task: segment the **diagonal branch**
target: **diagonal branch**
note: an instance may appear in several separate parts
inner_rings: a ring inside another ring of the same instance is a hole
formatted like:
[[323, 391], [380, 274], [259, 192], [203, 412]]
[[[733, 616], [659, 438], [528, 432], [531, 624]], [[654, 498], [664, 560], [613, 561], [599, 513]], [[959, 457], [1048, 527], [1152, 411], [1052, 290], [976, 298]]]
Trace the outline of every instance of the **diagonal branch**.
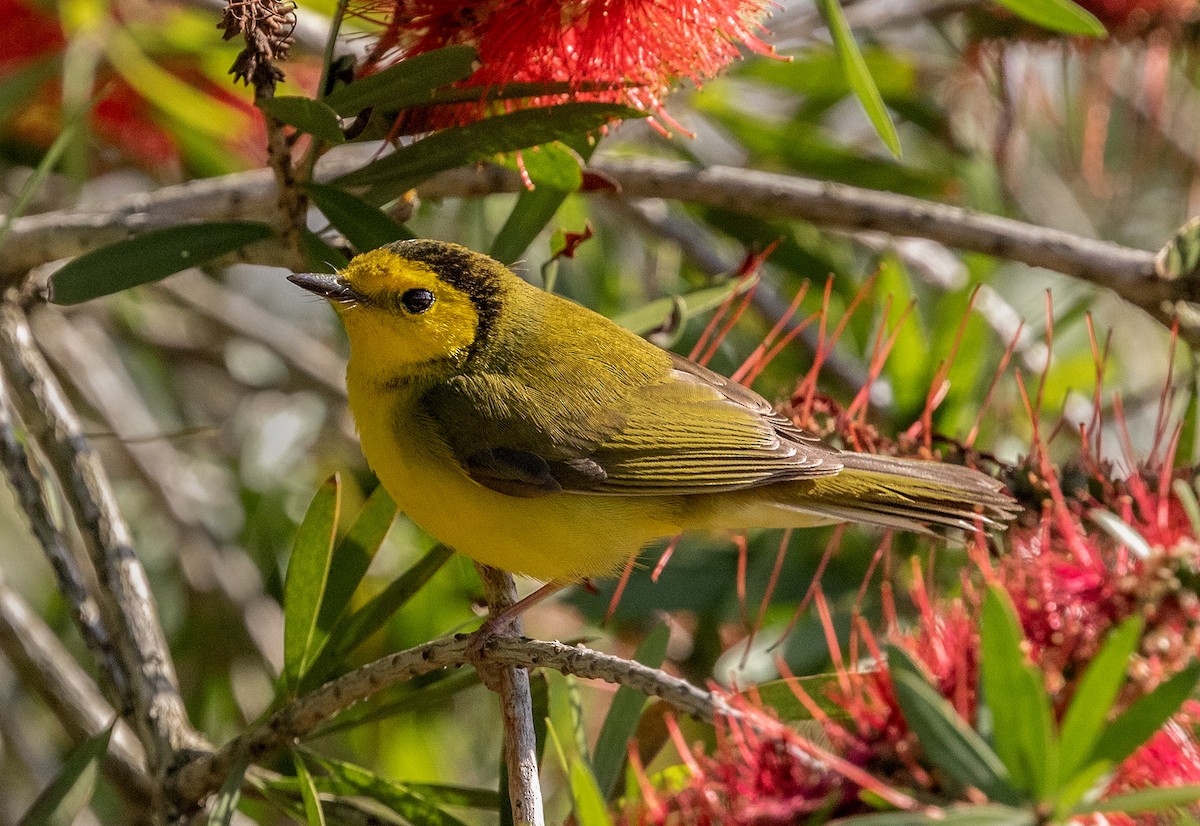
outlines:
[[106, 679], [110, 702], [122, 702], [128, 691], [127, 681], [108, 631], [101, 619], [96, 601], [91, 594], [91, 586], [65, 534], [56, 524], [43, 480], [35, 470], [35, 464], [18, 435], [14, 400], [11, 395], [7, 378], [0, 370], [0, 459], [20, 506], [30, 523], [31, 531], [42, 547], [53, 569], [60, 591], [71, 607], [76, 624], [87, 647], [92, 653]]
[[[925, 238], [956, 248], [1054, 270], [1109, 289], [1168, 325], [1179, 315], [1186, 340], [1200, 344], [1200, 321], [1187, 311], [1200, 302], [1200, 279], [1164, 279], [1155, 274], [1153, 253], [1062, 232], [1019, 221], [911, 197], [792, 176], [720, 166], [699, 169], [682, 162], [643, 159], [602, 161], [591, 165], [592, 179], [611, 182], [595, 188], [607, 192], [614, 186], [628, 198], [661, 198], [666, 192], [674, 200], [723, 208], [765, 217], [804, 220], [823, 227]], [[277, 194], [269, 171], [263, 170], [180, 185], [114, 201], [105, 212], [48, 212], [14, 220], [0, 265], [0, 283], [17, 284], [34, 268], [131, 235], [148, 228], [196, 220], [232, 219], [267, 220], [282, 228], [283, 221], [275, 203]], [[445, 171], [416, 188], [423, 198], [476, 197], [522, 189], [518, 173], [491, 165]], [[329, 153], [317, 167], [316, 180], [327, 180], [359, 166], [370, 157], [371, 147], [353, 146]], [[267, 243], [244, 250], [239, 260], [278, 263], [279, 245]]]
[[[257, 760], [307, 734], [327, 719], [393, 684], [445, 668], [458, 668], [471, 662], [470, 636], [461, 635], [437, 640], [396, 653], [359, 668], [290, 703], [263, 722], [240, 735], [216, 752], [202, 756], [181, 767], [169, 781], [177, 798], [197, 804], [221, 785], [231, 765], [244, 759]], [[683, 713], [710, 721], [716, 713], [736, 714], [720, 696], [656, 669], [581, 647], [514, 637], [494, 636], [487, 640], [481, 652], [484, 660], [492, 664], [525, 668], [545, 667], [587, 679], [595, 679], [628, 686], [648, 696], [658, 697]]]
[[33, 339], [25, 314], [15, 304], [6, 301], [0, 308], [0, 361], [13, 382], [21, 408], [21, 416], [41, 445], [55, 473], [98, 577], [97, 604], [128, 682], [123, 711], [132, 712], [155, 771], [165, 770], [183, 750], [201, 746], [201, 741], [189, 723], [145, 571], [134, 552], [130, 532], [118, 508], [106, 473], [84, 436], [79, 421]]

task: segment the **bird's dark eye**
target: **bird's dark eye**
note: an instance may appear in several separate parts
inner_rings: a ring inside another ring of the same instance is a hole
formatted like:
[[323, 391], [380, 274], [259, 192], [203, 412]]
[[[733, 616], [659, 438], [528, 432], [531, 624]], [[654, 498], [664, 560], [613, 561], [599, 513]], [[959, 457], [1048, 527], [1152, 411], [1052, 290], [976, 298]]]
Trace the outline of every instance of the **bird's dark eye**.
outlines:
[[412, 314], [420, 314], [425, 312], [435, 303], [435, 296], [433, 292], [427, 289], [419, 288], [414, 288], [403, 293], [400, 300], [405, 310]]

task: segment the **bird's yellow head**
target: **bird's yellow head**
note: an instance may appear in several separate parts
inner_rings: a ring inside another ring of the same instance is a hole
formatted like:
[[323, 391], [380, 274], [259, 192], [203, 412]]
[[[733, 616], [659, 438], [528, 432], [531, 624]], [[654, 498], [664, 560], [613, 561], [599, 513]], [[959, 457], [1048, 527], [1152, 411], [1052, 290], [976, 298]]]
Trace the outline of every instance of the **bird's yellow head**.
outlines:
[[457, 245], [430, 240], [399, 241], [356, 257], [337, 275], [296, 274], [289, 277], [294, 283], [329, 300], [341, 316], [351, 344], [352, 358], [369, 359], [378, 371], [402, 378], [409, 374], [461, 369], [500, 310], [505, 281], [517, 277], [492, 259]]

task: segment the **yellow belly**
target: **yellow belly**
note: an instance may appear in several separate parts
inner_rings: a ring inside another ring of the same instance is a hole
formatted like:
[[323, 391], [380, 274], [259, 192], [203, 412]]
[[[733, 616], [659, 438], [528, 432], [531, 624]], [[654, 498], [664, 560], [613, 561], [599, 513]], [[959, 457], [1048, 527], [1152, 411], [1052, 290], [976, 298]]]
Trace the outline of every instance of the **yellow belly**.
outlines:
[[545, 580], [568, 581], [614, 574], [645, 544], [655, 538], [674, 535], [682, 529], [679, 497], [626, 497], [563, 493], [530, 498], [505, 495], [480, 485], [467, 476], [449, 450], [425, 424], [414, 419], [403, 396], [384, 406], [374, 393], [374, 403], [363, 403], [351, 380], [350, 401], [367, 461], [402, 512], [436, 539], [480, 563]]

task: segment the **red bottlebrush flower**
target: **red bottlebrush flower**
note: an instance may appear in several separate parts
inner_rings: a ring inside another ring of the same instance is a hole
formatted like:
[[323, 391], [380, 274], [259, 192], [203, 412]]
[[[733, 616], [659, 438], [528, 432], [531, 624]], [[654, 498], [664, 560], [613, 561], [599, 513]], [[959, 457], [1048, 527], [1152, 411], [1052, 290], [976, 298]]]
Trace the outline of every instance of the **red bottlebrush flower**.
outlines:
[[[535, 98], [531, 105], [548, 105], [569, 100], [611, 101], [661, 113], [661, 102], [671, 85], [684, 78], [698, 82], [719, 72], [738, 55], [739, 45], [764, 54], [772, 50], [758, 38], [759, 20], [770, 0], [528, 0], [519, 4], [487, 0], [440, 2], [429, 0], [391, 0], [358, 10], [361, 15], [384, 23], [385, 28], [361, 70], [367, 74], [396, 60], [448, 45], [467, 44], [479, 50], [481, 67], [463, 83], [473, 87], [494, 87], [515, 82], [568, 83], [570, 93]], [[466, 121], [483, 115], [487, 108], [483, 103], [442, 110], [442, 121]]]
[[647, 798], [622, 812], [618, 822], [643, 826], [674, 824], [693, 826], [783, 826], [803, 821], [821, 811], [835, 812], [854, 800], [859, 787], [837, 771], [837, 757], [828, 762], [812, 755], [825, 752], [742, 696], [727, 697], [735, 712], [715, 719], [718, 743], [712, 756], [689, 749], [676, 725], [668, 721], [673, 739], [690, 772], [683, 786], [657, 793], [636, 762], [634, 763]]

